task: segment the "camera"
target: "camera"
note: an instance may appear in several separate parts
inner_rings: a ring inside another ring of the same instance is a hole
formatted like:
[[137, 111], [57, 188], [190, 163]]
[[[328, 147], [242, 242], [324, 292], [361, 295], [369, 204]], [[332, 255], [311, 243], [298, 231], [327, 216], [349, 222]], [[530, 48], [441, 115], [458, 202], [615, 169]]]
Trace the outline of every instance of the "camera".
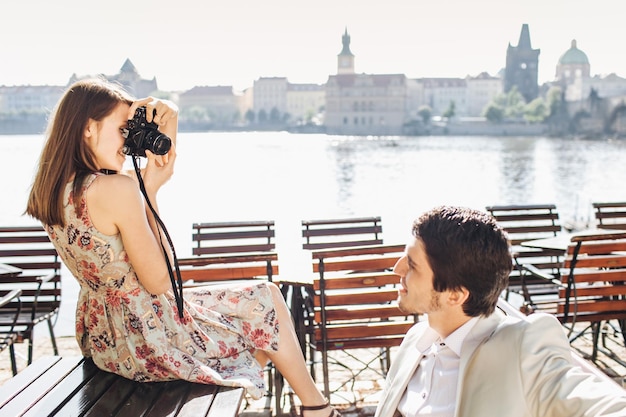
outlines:
[[123, 152], [128, 155], [146, 157], [146, 149], [157, 155], [162, 155], [167, 154], [171, 147], [171, 139], [166, 135], [158, 131], [158, 125], [152, 122], [147, 122], [146, 117], [146, 107], [143, 106], [136, 109], [133, 118], [128, 120], [128, 127], [124, 131], [125, 142]]

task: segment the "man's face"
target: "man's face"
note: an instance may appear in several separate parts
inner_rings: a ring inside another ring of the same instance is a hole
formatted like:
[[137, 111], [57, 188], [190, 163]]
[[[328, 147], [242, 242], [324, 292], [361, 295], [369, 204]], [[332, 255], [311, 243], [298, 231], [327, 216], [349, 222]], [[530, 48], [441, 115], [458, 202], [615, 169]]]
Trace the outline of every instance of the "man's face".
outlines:
[[410, 313], [427, 314], [435, 312], [441, 309], [441, 293], [437, 293], [433, 287], [433, 280], [434, 274], [429, 264], [424, 247], [423, 241], [414, 237], [407, 245], [404, 256], [400, 258], [394, 267], [393, 272], [400, 276], [400, 282], [401, 286], [398, 292], [398, 303], [399, 307], [403, 312]]

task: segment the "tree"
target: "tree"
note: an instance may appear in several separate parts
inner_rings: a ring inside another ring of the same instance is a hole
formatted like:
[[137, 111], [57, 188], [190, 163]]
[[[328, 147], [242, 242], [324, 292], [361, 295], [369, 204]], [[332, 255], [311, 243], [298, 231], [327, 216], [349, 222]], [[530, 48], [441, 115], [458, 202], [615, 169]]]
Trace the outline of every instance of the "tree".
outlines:
[[451, 101], [448, 107], [444, 113], [443, 112], [443, 117], [447, 118], [449, 119], [454, 117], [456, 113], [455, 106], [456, 108], [455, 102], [453, 101]]
[[423, 105], [418, 108], [417, 113], [420, 117], [424, 125], [428, 125], [430, 122], [432, 115], [432, 109], [427, 105]]
[[546, 118], [548, 114], [548, 109], [543, 99], [541, 98], [536, 98], [525, 106], [524, 118], [529, 122], [534, 123], [543, 122]]
[[524, 113], [524, 109], [526, 104], [525, 100], [523, 96], [519, 91], [515, 85], [505, 96], [505, 101], [506, 105], [504, 109], [505, 109], [505, 117], [514, 119], [523, 117]]
[[275, 107], [273, 107], [270, 112], [270, 114], [269, 118], [272, 123], [276, 123], [280, 121], [280, 114], [279, 110]]
[[504, 118], [504, 112], [503, 108], [494, 103], [490, 103], [492, 104], [487, 105], [483, 112], [483, 116], [491, 123], [497, 124], [502, 122]]
[[255, 120], [255, 114], [253, 110], [251, 109], [249, 109], [245, 114], [245, 119], [249, 124], [253, 124]]

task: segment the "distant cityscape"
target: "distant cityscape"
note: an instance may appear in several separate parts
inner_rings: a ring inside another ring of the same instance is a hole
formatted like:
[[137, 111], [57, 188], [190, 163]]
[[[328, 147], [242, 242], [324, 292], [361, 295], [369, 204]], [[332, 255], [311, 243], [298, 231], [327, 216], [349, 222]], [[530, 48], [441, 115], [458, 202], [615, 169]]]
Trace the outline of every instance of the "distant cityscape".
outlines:
[[[117, 75], [97, 75], [122, 84], [136, 98], [151, 95], [172, 99], [180, 107], [180, 131], [237, 130], [287, 130], [297, 132], [321, 132], [340, 135], [419, 135], [428, 134], [569, 135], [595, 137], [626, 137], [626, 80], [614, 74], [601, 77], [590, 75], [590, 61], [573, 39], [557, 63], [554, 81], [538, 85], [539, 49], [532, 49], [529, 25], [523, 23], [517, 45], [509, 44], [506, 50], [506, 67], [497, 74], [483, 73], [463, 78], [409, 78], [402, 74], [368, 74], [355, 72], [355, 56], [350, 49], [351, 40], [347, 27], [342, 35], [336, 74], [330, 74], [325, 84], [291, 84], [286, 77], [259, 77], [250, 88], [238, 92], [231, 86], [198, 86], [179, 92], [159, 90], [156, 78], [144, 80], [130, 59], [126, 59]], [[38, 134], [44, 131], [49, 114], [67, 86], [0, 86], [0, 134]], [[91, 77], [72, 74], [67, 85], [79, 79]]]

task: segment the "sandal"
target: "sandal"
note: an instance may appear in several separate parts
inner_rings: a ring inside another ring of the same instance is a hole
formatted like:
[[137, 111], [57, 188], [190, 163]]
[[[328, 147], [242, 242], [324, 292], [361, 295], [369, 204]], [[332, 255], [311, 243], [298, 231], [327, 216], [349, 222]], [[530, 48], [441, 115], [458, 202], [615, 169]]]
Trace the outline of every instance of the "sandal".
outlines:
[[328, 417], [341, 417], [341, 414], [335, 408], [331, 406], [329, 401], [325, 402], [327, 403], [321, 405], [315, 406], [307, 406], [301, 405], [300, 408], [302, 417], [303, 415], [302, 411], [312, 411], [321, 410], [325, 408], [330, 407], [331, 411]]

